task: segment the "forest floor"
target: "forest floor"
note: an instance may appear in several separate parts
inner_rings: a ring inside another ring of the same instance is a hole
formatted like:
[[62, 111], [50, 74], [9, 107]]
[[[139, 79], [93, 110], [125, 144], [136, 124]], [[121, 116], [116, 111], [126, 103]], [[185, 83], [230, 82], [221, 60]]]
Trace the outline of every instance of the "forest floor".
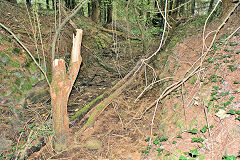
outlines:
[[[214, 43], [203, 62], [203, 64], [194, 75], [189, 77], [181, 86], [175, 89], [156, 105], [152, 105], [161, 94], [165, 88], [178, 81], [183, 81], [201, 62], [203, 43], [203, 24], [199, 26], [200, 20], [196, 19], [182, 24], [176, 32], [169, 44], [177, 39], [176, 45], [167, 47], [154, 62], [155, 70], [158, 80], [167, 77], [172, 77], [165, 81], [152, 85], [138, 100], [137, 98], [154, 77], [151, 69], [147, 68], [145, 73], [141, 73], [127, 89], [110, 104], [91, 126], [76, 136], [71, 137], [71, 145], [68, 150], [58, 153], [54, 152], [49, 144], [43, 146], [40, 150], [33, 153], [26, 159], [82, 159], [86, 160], [94, 159], [105, 160], [109, 159], [124, 160], [133, 160], [144, 159], [148, 160], [165, 159], [221, 159], [225, 156], [229, 158], [240, 158], [240, 56], [240, 30], [227, 39], [240, 25], [240, 17], [235, 12], [221, 29]], [[85, 26], [82, 49], [83, 64], [70, 96], [68, 107], [70, 117], [84, 106], [103, 93], [105, 89], [110, 88], [126, 75], [143, 54], [141, 42], [131, 41], [132, 52], [130, 52], [129, 42], [100, 31], [97, 27], [90, 27], [86, 25], [96, 25], [88, 19], [84, 19], [80, 25], [75, 18], [76, 25]], [[4, 7], [6, 16], [0, 22], [5, 24], [19, 35], [33, 53], [35, 49], [28, 37], [30, 28], [29, 24], [20, 20], [28, 17], [20, 12], [14, 13]], [[29, 103], [28, 109], [33, 107], [42, 118], [45, 124], [50, 124], [49, 116], [51, 113], [49, 99], [45, 98], [39, 105]], [[59, 49], [60, 53], [71, 50], [71, 36], [73, 28], [68, 24], [62, 35], [62, 46], [66, 46]], [[47, 48], [53, 32], [49, 29], [52, 23], [50, 19], [44, 19], [45, 14], [42, 14], [41, 22], [47, 29], [43, 31], [44, 40]], [[19, 134], [9, 129], [10, 125], [2, 121], [1, 135], [14, 141], [19, 139]], [[205, 35], [215, 30], [221, 25], [222, 20], [215, 18], [206, 28]], [[82, 126], [76, 121], [71, 123], [71, 134], [75, 135]], [[147, 51], [153, 53], [158, 47], [159, 41], [156, 37]], [[9, 109], [3, 108], [1, 115], [5, 117], [14, 116]], [[27, 112], [25, 128], [36, 114]], [[210, 45], [215, 34], [211, 33], [205, 41], [206, 46]], [[1, 53], [7, 50], [8, 46], [4, 44], [0, 44]], [[45, 140], [51, 139], [51, 136], [46, 136]], [[100, 64], [96, 57], [103, 60]], [[3, 151], [1, 156], [10, 151]], [[102, 64], [107, 65], [108, 69], [104, 68]], [[5, 34], [3, 29], [0, 34]], [[12, 46], [18, 46], [14, 42]], [[37, 106], [42, 109], [35, 109]]]

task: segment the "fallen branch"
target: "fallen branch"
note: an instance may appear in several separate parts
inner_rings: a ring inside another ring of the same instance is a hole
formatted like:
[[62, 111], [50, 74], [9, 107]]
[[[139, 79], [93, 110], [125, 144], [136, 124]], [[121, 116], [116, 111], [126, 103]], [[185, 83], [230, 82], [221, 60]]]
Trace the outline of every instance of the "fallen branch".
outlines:
[[93, 123], [106, 108], [112, 101], [114, 99], [120, 95], [127, 86], [129, 86], [136, 77], [138, 75], [136, 74], [140, 72], [144, 69], [142, 67], [141, 71], [139, 68], [143, 65], [142, 60], [138, 61], [135, 67], [121, 80], [112, 88], [105, 92], [103, 97], [104, 99], [93, 108], [85, 115], [83, 119], [81, 119], [80, 123], [85, 123], [81, 129], [75, 133], [75, 137], [79, 137], [80, 134], [81, 136], [81, 132], [85, 130], [88, 127], [93, 124]]
[[84, 107], [80, 110], [74, 114], [75, 115], [71, 117], [70, 120], [71, 121], [75, 120], [76, 119], [85, 113], [99, 100], [103, 98], [104, 94], [103, 94], [99, 96]]

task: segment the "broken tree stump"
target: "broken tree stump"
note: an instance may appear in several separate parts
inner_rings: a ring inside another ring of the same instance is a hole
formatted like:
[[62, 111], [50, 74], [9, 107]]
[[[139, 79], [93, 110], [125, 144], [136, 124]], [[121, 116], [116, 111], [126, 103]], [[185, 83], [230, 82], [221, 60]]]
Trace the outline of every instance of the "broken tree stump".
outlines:
[[73, 35], [73, 46], [72, 50], [71, 59], [69, 66], [68, 73], [66, 70], [65, 61], [62, 59], [56, 59], [53, 61], [52, 70], [52, 80], [50, 89], [51, 99], [51, 103], [53, 110], [52, 116], [53, 120], [53, 127], [55, 135], [53, 146], [56, 151], [60, 152], [64, 150], [68, 147], [69, 131], [69, 120], [67, 112], [67, 106], [68, 98], [70, 94], [72, 87], [76, 78], [77, 77], [81, 62], [82, 62], [82, 58], [80, 54], [80, 51], [82, 39], [82, 32], [84, 32], [80, 29], [77, 29], [77, 32], [75, 38]]

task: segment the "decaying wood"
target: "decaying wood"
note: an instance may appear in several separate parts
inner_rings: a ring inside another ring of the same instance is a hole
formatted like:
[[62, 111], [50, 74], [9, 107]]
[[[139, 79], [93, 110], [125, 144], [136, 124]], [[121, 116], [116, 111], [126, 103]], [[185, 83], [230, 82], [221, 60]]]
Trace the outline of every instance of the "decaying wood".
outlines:
[[82, 32], [84, 32], [80, 29], [77, 29], [77, 33], [75, 38], [73, 38], [73, 46], [70, 65], [69, 64], [68, 74], [66, 71], [65, 61], [62, 59], [55, 59], [53, 62], [52, 71], [53, 71], [51, 87], [50, 86], [51, 102], [53, 109], [52, 118], [53, 116], [53, 126], [55, 134], [54, 147], [55, 151], [61, 151], [66, 149], [68, 145], [69, 131], [69, 120], [67, 112], [67, 106], [68, 98], [70, 94], [71, 90], [78, 73], [82, 59], [80, 53], [81, 44], [82, 40]]

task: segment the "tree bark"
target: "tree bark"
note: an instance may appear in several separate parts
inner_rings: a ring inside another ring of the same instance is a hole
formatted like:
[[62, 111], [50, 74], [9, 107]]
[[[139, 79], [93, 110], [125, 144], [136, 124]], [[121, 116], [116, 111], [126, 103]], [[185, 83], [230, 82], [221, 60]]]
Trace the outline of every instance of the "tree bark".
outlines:
[[[180, 14], [183, 15], [184, 15], [185, 9], [185, 5], [184, 5], [180, 7]], [[181, 0], [180, 5], [184, 4], [185, 2], [185, 0]]]
[[209, 14], [211, 12], [213, 8], [214, 0], [211, 0], [209, 5], [208, 12]]
[[54, 143], [54, 147], [57, 152], [60, 152], [68, 148], [69, 142], [69, 120], [67, 112], [67, 106], [68, 98], [70, 94], [71, 90], [78, 73], [82, 59], [80, 53], [81, 44], [82, 40], [82, 30], [78, 29], [77, 28], [77, 33], [75, 38], [73, 38], [73, 46], [70, 65], [69, 64], [68, 74], [66, 71], [65, 61], [62, 59], [55, 59], [53, 62], [53, 66], [52, 71], [53, 71], [51, 87], [50, 86], [51, 102], [53, 109], [52, 118], [53, 116], [53, 125], [55, 136]]
[[54, 11], [55, 7], [55, 2], [56, 1], [52, 0], [52, 8]]
[[[192, 3], [191, 8], [191, 12], [193, 16], [195, 13], [195, 0], [193, 0]], [[210, 0], [213, 1], [215, 0]]]
[[91, 17], [91, 4], [89, 3], [87, 4], [88, 12], [88, 17]]
[[92, 19], [94, 22], [98, 22], [99, 20], [99, 1], [97, 0], [92, 0], [92, 16], [91, 14]]
[[169, 4], [169, 11], [170, 9], [169, 15], [173, 14], [172, 13], [172, 11], [171, 11], [173, 8], [173, 0], [171, 0]]
[[50, 9], [49, 4], [49, 0], [46, 0], [46, 6], [48, 10]]
[[175, 19], [177, 19], [178, 15], [178, 9], [175, 8], [179, 7], [180, 1], [181, 0], [175, 0], [174, 6], [173, 10], [174, 8], [173, 14], [172, 12], [172, 17]]
[[112, 0], [109, 0], [107, 7], [107, 24], [111, 23], [112, 21], [112, 8], [113, 10]]
[[26, 3], [28, 7], [31, 7], [31, 0], [26, 0]]

